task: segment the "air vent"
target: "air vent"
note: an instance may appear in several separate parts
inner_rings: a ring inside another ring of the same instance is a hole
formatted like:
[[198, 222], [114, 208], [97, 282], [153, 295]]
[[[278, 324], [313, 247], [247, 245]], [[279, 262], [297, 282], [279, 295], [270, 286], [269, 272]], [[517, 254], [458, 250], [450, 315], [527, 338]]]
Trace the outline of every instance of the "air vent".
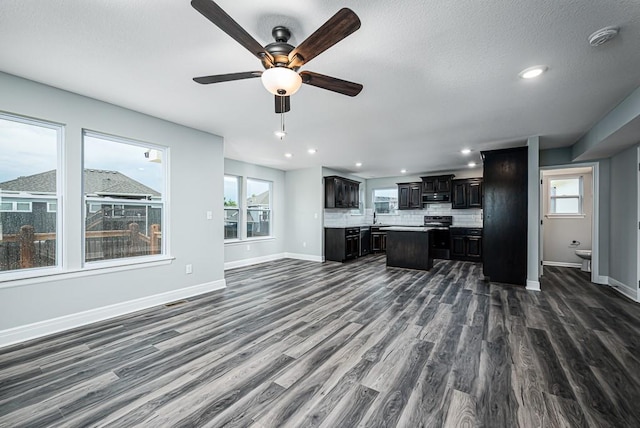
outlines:
[[591, 34], [588, 39], [590, 46], [599, 46], [609, 41], [618, 35], [619, 31], [619, 27], [605, 27]]
[[183, 304], [189, 302], [186, 300], [178, 300], [180, 301], [176, 301], [165, 304], [165, 307], [172, 307]]

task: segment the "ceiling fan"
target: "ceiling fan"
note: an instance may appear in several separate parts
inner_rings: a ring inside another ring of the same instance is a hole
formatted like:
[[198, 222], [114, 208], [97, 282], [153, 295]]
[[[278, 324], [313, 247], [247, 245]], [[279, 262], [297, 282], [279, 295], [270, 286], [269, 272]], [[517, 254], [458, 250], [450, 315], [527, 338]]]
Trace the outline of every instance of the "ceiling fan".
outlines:
[[265, 71], [254, 71], [197, 77], [193, 79], [196, 83], [207, 84], [261, 77], [265, 89], [275, 95], [275, 113], [284, 113], [290, 111], [290, 96], [294, 94], [303, 83], [353, 97], [359, 94], [363, 87], [361, 84], [355, 83], [309, 71], [298, 72], [299, 68], [323, 52], [360, 28], [360, 19], [351, 9], [344, 8], [339, 11], [305, 40], [296, 47], [287, 43], [291, 34], [287, 27], [277, 26], [272, 31], [275, 42], [262, 46], [221, 8], [213, 0], [192, 0], [191, 4], [196, 10], [247, 49], [261, 61]]

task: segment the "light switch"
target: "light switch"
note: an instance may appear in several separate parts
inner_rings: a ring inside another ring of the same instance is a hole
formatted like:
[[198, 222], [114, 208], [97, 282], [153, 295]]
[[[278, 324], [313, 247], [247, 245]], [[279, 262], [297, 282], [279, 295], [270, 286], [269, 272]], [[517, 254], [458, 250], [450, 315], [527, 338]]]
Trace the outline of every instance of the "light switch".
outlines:
[[213, 211], [208, 211], [207, 210], [206, 215], [207, 220], [212, 220], [213, 217], [212, 212]]

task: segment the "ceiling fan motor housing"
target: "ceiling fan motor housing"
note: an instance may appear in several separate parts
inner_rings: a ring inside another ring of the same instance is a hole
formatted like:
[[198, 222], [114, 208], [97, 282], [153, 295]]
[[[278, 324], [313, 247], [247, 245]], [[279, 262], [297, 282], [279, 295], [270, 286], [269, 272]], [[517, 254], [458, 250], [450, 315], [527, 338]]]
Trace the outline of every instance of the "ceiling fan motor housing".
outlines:
[[272, 31], [272, 35], [276, 41], [265, 46], [265, 50], [274, 57], [274, 61], [277, 66], [285, 65], [289, 62], [288, 55], [295, 47], [287, 43], [291, 35], [290, 31], [286, 27], [280, 26], [275, 26]]

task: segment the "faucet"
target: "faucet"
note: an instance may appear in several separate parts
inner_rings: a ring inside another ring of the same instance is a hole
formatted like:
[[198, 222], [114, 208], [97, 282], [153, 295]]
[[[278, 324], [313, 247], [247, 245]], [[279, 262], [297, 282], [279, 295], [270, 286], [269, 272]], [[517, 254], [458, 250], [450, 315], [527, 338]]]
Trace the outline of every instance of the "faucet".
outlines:
[[376, 224], [376, 213], [374, 210], [373, 217], [373, 224]]

